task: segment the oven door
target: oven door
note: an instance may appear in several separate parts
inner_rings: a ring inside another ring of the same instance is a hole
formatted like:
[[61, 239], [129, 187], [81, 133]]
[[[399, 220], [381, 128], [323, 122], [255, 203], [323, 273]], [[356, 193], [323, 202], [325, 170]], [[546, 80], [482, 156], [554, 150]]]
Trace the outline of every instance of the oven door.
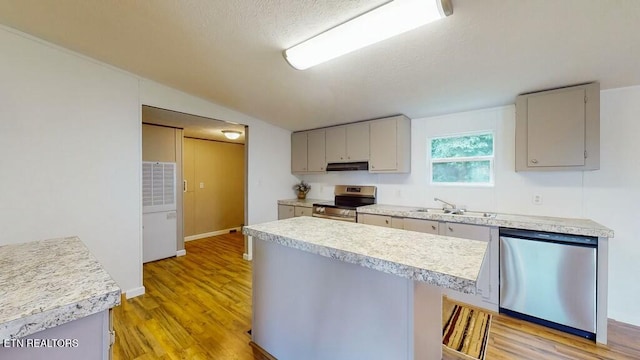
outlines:
[[320, 218], [329, 219], [343, 221], [352, 222], [356, 222], [356, 218], [352, 217], [333, 216], [329, 215], [326, 215], [314, 213], [311, 216]]

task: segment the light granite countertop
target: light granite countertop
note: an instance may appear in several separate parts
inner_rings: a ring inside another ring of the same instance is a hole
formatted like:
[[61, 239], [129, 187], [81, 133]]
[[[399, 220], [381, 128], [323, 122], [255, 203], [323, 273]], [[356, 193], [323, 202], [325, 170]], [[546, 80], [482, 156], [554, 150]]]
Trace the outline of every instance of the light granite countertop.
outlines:
[[485, 217], [483, 213], [475, 213], [471, 212], [467, 215], [454, 215], [442, 213], [439, 209], [430, 209], [432, 212], [420, 212], [416, 210], [424, 208], [405, 206], [376, 204], [356, 208], [358, 213], [432, 220], [512, 228], [589, 236], [612, 238], [615, 231], [588, 219], [565, 218], [493, 213], [492, 212], [490, 217]]
[[299, 199], [295, 198], [297, 199], [290, 199], [278, 200], [278, 204], [281, 205], [285, 205], [302, 207], [306, 207], [310, 208], [313, 207], [313, 204], [318, 203], [329, 204], [333, 204], [333, 200], [311, 199]]
[[471, 294], [476, 293], [476, 281], [487, 247], [486, 242], [421, 233], [362, 224], [309, 217], [297, 217], [283, 220], [247, 226], [243, 230], [245, 234], [263, 240], [315, 254], [362, 266], [387, 273]]
[[78, 237], [74, 237], [63, 238], [0, 246], [0, 339], [19, 338], [109, 309], [120, 304], [121, 290]]

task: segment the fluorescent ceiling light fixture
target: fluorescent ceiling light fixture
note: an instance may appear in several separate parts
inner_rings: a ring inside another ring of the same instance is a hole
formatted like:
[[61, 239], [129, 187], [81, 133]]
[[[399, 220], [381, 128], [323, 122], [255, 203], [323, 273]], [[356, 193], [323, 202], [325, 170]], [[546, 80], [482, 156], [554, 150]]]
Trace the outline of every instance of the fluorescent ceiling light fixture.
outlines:
[[395, 0], [385, 4], [290, 48], [284, 51], [284, 56], [291, 66], [297, 69], [302, 70], [335, 58], [353, 51], [384, 40], [403, 33], [452, 14], [451, 0]]
[[229, 140], [234, 140], [238, 139], [241, 135], [242, 134], [240, 131], [230, 130], [222, 130], [222, 132], [226, 138], [231, 139]]

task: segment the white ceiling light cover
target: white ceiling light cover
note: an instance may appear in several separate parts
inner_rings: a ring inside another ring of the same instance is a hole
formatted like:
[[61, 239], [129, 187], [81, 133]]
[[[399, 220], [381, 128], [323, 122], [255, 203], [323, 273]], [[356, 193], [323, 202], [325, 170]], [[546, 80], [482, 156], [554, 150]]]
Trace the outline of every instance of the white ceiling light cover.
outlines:
[[296, 69], [303, 70], [353, 51], [395, 36], [450, 15], [452, 11], [449, 0], [396, 0], [385, 4], [349, 21], [331, 29], [284, 51], [284, 55], [287, 61]]

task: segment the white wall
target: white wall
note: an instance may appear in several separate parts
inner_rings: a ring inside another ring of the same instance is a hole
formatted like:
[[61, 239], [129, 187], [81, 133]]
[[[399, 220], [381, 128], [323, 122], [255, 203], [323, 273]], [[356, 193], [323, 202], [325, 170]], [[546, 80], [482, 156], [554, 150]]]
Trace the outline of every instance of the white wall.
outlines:
[[140, 194], [140, 106], [138, 100], [138, 80], [133, 77], [4, 29], [0, 29], [0, 129], [0, 148], [3, 153], [0, 159], [0, 245], [74, 235], [78, 235], [124, 290], [142, 286], [140, 242], [141, 217]]
[[0, 220], [0, 245], [64, 236], [78, 235], [124, 290], [133, 293], [142, 292], [141, 213], [140, 169], [141, 163], [141, 105], [145, 104], [249, 125], [248, 193], [248, 222], [255, 223], [277, 219], [276, 199], [290, 197], [290, 187], [296, 180], [290, 173], [290, 132], [192, 96], [133, 75], [5, 27], [0, 27], [0, 138]]
[[[640, 123], [636, 120], [640, 112], [640, 87], [602, 91], [601, 106], [601, 170], [589, 172], [515, 172], [515, 107], [511, 106], [412, 120], [412, 170], [410, 174], [369, 174], [365, 172], [350, 172], [303, 176], [312, 185], [309, 198], [332, 199], [333, 184], [373, 184], [378, 186], [378, 203], [415, 206], [440, 207], [432, 198], [437, 197], [466, 206], [471, 210], [591, 219], [613, 229], [617, 235], [610, 241], [609, 304], [609, 317], [640, 326], [640, 311], [632, 305], [640, 296], [640, 286], [635, 285], [634, 277], [640, 272], [640, 224], [637, 219], [640, 214], [640, 161], [637, 156], [637, 137], [640, 132]], [[478, 130], [493, 130], [495, 135], [495, 187], [458, 187], [429, 185], [427, 142], [428, 137]], [[542, 195], [543, 205], [533, 205], [533, 195]]]

